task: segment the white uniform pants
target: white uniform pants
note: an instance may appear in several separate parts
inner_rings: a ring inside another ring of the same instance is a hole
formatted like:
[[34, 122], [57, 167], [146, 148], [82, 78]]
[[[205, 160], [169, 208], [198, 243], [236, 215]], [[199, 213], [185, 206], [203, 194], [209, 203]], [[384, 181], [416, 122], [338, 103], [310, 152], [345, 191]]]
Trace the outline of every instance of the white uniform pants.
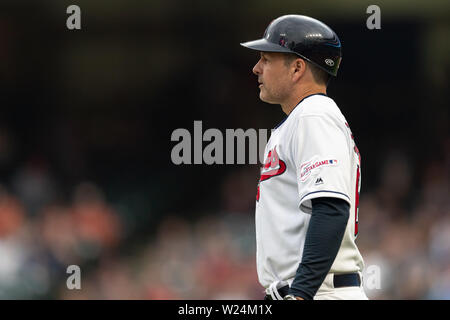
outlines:
[[[354, 286], [352, 287], [348, 287], [334, 288], [333, 281], [333, 274], [328, 274], [325, 279], [318, 291], [314, 297], [314, 300], [369, 300], [365, 293], [363, 287], [363, 281], [361, 281], [361, 285], [358, 287]], [[360, 275], [362, 280], [361, 273]]]

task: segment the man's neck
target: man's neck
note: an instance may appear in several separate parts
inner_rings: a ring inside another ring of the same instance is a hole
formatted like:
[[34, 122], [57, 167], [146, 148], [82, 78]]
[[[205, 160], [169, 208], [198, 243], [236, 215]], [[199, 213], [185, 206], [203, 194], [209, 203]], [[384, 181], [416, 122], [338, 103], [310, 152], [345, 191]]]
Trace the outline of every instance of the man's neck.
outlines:
[[301, 93], [294, 95], [292, 95], [292, 99], [291, 97], [288, 102], [281, 104], [282, 109], [285, 114], [289, 115], [292, 111], [298, 104], [301, 101], [306, 97], [313, 94], [317, 94], [319, 93], [326, 94], [326, 87], [324, 86], [313, 86], [315, 87], [308, 88], [304, 90], [303, 89]]

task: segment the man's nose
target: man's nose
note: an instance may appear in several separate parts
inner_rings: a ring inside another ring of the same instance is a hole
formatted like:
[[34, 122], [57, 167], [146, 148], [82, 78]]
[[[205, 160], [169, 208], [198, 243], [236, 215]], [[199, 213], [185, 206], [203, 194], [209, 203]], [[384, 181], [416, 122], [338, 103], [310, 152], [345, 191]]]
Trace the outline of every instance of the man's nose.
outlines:
[[260, 59], [253, 68], [252, 70], [255, 75], [259, 75], [261, 74], [260, 61]]

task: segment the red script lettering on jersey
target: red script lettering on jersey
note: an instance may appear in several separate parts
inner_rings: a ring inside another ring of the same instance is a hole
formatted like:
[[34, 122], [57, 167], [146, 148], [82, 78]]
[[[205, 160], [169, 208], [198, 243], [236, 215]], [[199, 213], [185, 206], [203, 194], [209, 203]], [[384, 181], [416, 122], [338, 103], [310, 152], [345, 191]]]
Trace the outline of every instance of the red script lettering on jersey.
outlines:
[[286, 170], [286, 165], [284, 161], [280, 159], [276, 151], [276, 146], [271, 150], [270, 150], [264, 163], [264, 165], [261, 170], [261, 174], [257, 189], [257, 193], [256, 200], [259, 201], [260, 195], [260, 190], [259, 186], [261, 182], [273, 177], [283, 174]]

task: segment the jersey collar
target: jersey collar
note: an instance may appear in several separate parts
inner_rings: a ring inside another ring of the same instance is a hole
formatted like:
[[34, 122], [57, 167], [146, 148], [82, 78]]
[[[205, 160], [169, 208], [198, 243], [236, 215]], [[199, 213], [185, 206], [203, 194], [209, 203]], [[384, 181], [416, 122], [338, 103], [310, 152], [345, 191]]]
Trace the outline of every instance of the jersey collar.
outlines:
[[286, 120], [295, 108], [302, 102], [306, 99], [312, 96], [319, 95], [327, 97], [327, 95], [323, 93], [315, 93], [310, 95], [309, 95], [301, 99], [290, 113], [290, 114], [285, 116], [284, 119], [273, 129], [276, 129], [282, 125]]

